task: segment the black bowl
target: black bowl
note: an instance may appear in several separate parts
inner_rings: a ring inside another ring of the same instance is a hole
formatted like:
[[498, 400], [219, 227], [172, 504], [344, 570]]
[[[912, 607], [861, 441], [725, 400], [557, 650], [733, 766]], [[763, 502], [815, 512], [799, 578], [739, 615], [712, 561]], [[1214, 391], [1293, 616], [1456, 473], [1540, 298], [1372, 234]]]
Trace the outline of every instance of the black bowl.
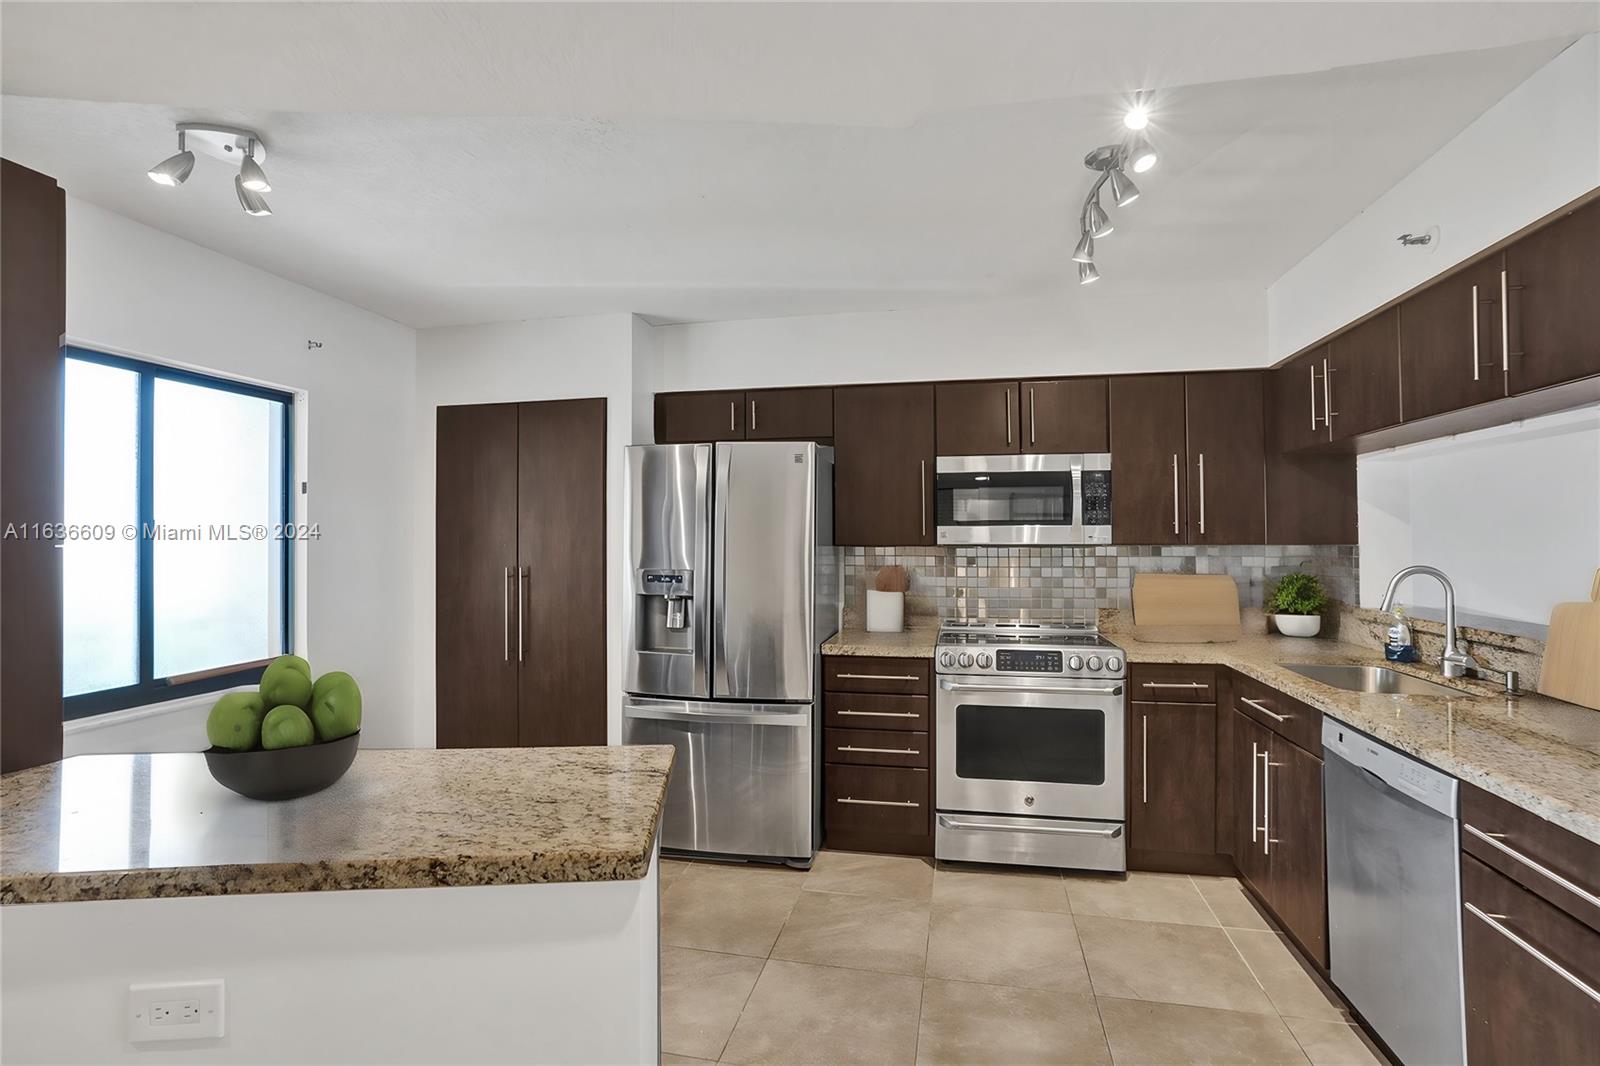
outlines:
[[241, 752], [213, 747], [204, 752], [210, 773], [219, 784], [243, 796], [258, 800], [285, 800], [313, 794], [333, 784], [349, 769], [357, 752], [360, 731], [338, 740], [299, 747]]

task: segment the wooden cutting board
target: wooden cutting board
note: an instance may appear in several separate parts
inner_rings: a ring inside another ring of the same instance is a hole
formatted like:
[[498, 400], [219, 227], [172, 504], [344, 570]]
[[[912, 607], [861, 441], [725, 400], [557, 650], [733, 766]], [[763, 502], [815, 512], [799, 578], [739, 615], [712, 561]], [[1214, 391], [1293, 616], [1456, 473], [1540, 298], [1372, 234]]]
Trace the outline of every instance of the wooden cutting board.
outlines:
[[1242, 630], [1237, 583], [1227, 575], [1139, 573], [1134, 576], [1132, 595], [1135, 639], [1164, 643], [1228, 642], [1240, 639]]
[[1537, 691], [1542, 694], [1600, 710], [1600, 570], [1596, 570], [1589, 601], [1558, 604], [1553, 608]]

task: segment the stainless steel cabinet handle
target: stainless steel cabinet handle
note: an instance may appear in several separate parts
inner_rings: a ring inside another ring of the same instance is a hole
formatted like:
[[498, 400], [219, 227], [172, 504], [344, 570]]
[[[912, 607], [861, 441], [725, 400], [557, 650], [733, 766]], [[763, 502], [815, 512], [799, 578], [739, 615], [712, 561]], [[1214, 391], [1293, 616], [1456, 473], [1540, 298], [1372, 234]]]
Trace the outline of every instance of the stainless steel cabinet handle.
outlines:
[[1240, 701], [1281, 723], [1291, 719], [1294, 715], [1284, 715], [1273, 712], [1258, 701], [1240, 696]]
[[736, 406], [735, 402], [730, 400], [729, 408], [730, 410], [730, 433], [736, 432]]
[[1199, 533], [1203, 536], [1205, 532], [1205, 476], [1204, 457], [1203, 453], [1199, 453], [1198, 458], [1199, 492]]
[[926, 538], [927, 526], [927, 494], [926, 461], [921, 459], [920, 464], [919, 487], [921, 495], [921, 507], [920, 511], [921, 527], [921, 535]]
[[1173, 534], [1179, 534], [1179, 484], [1178, 457], [1175, 452], [1172, 459], [1173, 503]]
[[1596, 907], [1600, 907], [1600, 897], [1529, 857], [1503, 843], [1500, 838], [1503, 834], [1490, 833], [1476, 827], [1469, 823], [1463, 823], [1462, 829], [1497, 849], [1507, 856], [1552, 881]]
[[1006, 442], [1009, 447], [1012, 443], [1012, 422], [1010, 410], [1010, 390], [1007, 386], [1004, 396], [1005, 412]]
[[524, 618], [523, 595], [523, 578], [524, 568], [519, 566], [516, 573], [517, 591], [517, 618], [518, 640], [518, 663], [524, 661]]
[[864, 799], [858, 799], [851, 797], [840, 797], [837, 802], [844, 804], [915, 808], [921, 805], [914, 801], [888, 801]]
[[1262, 823], [1260, 829], [1263, 854], [1270, 854], [1270, 812], [1269, 755], [1268, 751], [1261, 751], [1260, 756], [1262, 763], [1261, 785], [1262, 799]]
[[1508, 273], [1506, 269], [1501, 269], [1500, 276], [1501, 339], [1502, 343], [1502, 373], [1509, 373], [1509, 327], [1508, 304]]
[[754, 432], [757, 428], [757, 401], [753, 398], [750, 402], [750, 420], [749, 431]]
[[509, 599], [510, 567], [503, 567], [503, 574], [502, 588], [503, 598], [502, 609], [503, 637], [503, 661], [509, 662]]
[[1331, 374], [1335, 368], [1331, 368], [1328, 359], [1323, 358], [1323, 392], [1324, 426], [1330, 429], [1331, 435], [1331, 419], [1338, 414], [1331, 409]]
[[942, 827], [958, 830], [966, 830], [1084, 836], [1111, 838], [1119, 837], [1123, 830], [1121, 826], [1115, 826], [1102, 829], [1091, 829], [1067, 826], [1023, 825], [995, 825], [982, 823], [966, 822], [940, 815], [939, 823]]
[[1316, 370], [1314, 361], [1309, 367], [1310, 379], [1310, 399], [1311, 403], [1310, 420], [1310, 427], [1312, 432], [1316, 432], [1317, 426]]
[[1479, 313], [1479, 285], [1473, 284], [1471, 291], [1471, 301], [1472, 312], [1471, 325], [1473, 366], [1472, 367], [1472, 375], [1475, 382], [1480, 381], [1480, 362]]
[[915, 719], [921, 716], [915, 712], [866, 712], [854, 710], [841, 710], [836, 713], [842, 716], [856, 716]]
[[853, 673], [841, 673], [834, 675], [840, 679], [897, 681], [912, 681], [921, 680], [919, 675], [858, 674]]
[[1142, 766], [1141, 773], [1142, 795], [1142, 802], [1148, 804], [1148, 715], [1141, 715], [1142, 731]]
[[1036, 444], [1036, 425], [1035, 388], [1030, 385], [1029, 392], [1029, 400], [1030, 444]]
[[916, 749], [906, 748], [890, 748], [868, 747], [846, 745], [836, 747], [836, 751], [843, 752], [919, 755], [920, 751]]
[[1143, 682], [1142, 687], [1149, 689], [1172, 689], [1203, 690], [1209, 687], [1203, 683], [1175, 683]]
[[1600, 990], [1596, 990], [1570, 971], [1511, 930], [1497, 919], [1505, 917], [1487, 914], [1468, 900], [1463, 902], [1465, 909], [1562, 978], [1579, 991], [1600, 1004]]
[[1257, 843], [1259, 829], [1258, 822], [1258, 799], [1259, 783], [1254, 771], [1256, 761], [1260, 756], [1257, 742], [1252, 742], [1251, 795], [1251, 843]]

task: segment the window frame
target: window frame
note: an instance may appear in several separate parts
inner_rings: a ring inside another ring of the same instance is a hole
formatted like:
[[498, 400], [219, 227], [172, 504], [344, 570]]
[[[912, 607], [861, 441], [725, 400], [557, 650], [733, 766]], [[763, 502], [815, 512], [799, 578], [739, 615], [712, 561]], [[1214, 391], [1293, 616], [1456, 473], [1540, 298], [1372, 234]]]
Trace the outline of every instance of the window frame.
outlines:
[[[169, 380], [280, 403], [284, 406], [282, 512], [284, 524], [295, 522], [294, 464], [295, 396], [289, 392], [144, 360], [70, 345], [63, 347], [63, 375], [67, 359], [116, 367], [138, 374], [138, 415], [137, 522], [141, 530], [154, 523], [154, 394], [156, 380]], [[134, 684], [63, 697], [63, 718], [67, 722], [259, 682], [264, 665], [223, 665], [218, 672], [180, 683], [154, 676], [154, 540], [141, 536], [138, 540], [138, 679]], [[279, 538], [282, 612], [280, 617], [282, 654], [293, 654], [295, 538]]]

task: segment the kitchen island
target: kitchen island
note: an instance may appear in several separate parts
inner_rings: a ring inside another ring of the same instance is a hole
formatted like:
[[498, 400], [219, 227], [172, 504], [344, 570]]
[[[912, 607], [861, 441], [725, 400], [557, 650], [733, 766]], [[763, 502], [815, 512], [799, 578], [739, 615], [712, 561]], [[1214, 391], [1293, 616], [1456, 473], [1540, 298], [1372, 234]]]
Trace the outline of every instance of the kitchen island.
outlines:
[[[3, 1057], [9, 1061], [542, 1061], [654, 1061], [658, 1050], [658, 826], [673, 750], [656, 747], [361, 751], [345, 778], [317, 795], [276, 803], [248, 801], [214, 783], [200, 754], [85, 755], [0, 778], [0, 966], [5, 988]], [[130, 1043], [129, 984], [225, 980], [225, 1032], [221, 1038], [170, 1043]]]

